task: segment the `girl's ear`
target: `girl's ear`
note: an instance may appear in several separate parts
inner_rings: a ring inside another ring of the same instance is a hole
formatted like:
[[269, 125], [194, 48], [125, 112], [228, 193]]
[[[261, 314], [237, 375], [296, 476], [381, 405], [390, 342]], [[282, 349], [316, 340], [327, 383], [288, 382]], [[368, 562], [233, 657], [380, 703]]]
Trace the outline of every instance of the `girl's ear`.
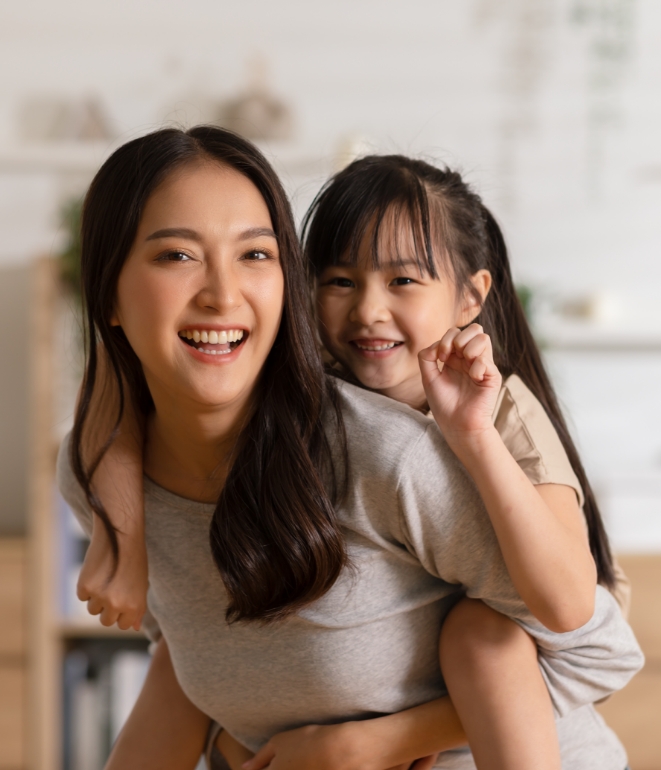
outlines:
[[[490, 271], [485, 269], [481, 269], [471, 276], [470, 279], [473, 291], [468, 286], [462, 299], [457, 326], [461, 328], [471, 323], [480, 313], [492, 285], [492, 277]], [[478, 298], [475, 293], [479, 296], [479, 301]]]

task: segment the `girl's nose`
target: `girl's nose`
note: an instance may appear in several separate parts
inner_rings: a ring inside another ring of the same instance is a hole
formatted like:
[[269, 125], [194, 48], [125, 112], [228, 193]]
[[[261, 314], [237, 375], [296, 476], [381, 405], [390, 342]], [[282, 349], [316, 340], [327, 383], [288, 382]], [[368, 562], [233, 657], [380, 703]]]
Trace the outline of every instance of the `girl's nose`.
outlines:
[[349, 315], [349, 320], [354, 323], [364, 326], [370, 326], [379, 322], [387, 322], [390, 318], [390, 313], [386, 304], [378, 292], [371, 290], [365, 290], [359, 294], [353, 306]]

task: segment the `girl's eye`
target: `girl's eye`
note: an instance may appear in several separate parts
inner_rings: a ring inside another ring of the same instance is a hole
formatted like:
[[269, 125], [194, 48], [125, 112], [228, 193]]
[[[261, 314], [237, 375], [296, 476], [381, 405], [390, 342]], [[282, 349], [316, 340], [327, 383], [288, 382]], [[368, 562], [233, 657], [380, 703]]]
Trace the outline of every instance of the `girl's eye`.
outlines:
[[326, 284], [343, 288], [353, 288], [353, 283], [350, 279], [343, 277], [337, 277], [330, 279]]
[[401, 286], [408, 285], [414, 283], [413, 279], [406, 277], [398, 277], [393, 280], [390, 284], [397, 286]]
[[249, 261], [261, 261], [271, 259], [271, 255], [265, 251], [257, 250], [252, 250], [243, 255], [242, 259]]
[[174, 250], [165, 253], [157, 258], [157, 261], [168, 262], [181, 262], [190, 261], [191, 257], [183, 251]]

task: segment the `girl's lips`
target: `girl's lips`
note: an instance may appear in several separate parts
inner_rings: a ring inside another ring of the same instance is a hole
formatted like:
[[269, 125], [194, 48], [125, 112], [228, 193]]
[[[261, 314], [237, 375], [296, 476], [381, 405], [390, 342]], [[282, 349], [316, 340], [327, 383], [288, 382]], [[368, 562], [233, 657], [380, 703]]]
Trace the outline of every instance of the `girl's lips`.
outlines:
[[403, 345], [403, 341], [388, 339], [360, 338], [358, 339], [350, 340], [350, 344], [355, 352], [362, 357], [370, 359], [379, 358], [383, 358], [393, 354], [397, 349]]

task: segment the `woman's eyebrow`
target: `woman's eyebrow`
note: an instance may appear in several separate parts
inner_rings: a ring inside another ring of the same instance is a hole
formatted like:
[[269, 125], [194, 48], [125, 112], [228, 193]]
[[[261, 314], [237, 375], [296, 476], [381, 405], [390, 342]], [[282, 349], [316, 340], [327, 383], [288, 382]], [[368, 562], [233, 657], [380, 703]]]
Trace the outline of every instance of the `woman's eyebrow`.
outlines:
[[[202, 236], [195, 230], [188, 228], [165, 228], [156, 231], [148, 236], [145, 241], [173, 237], [177, 237], [200, 242], [203, 240]], [[249, 240], [254, 238], [266, 236], [271, 237], [277, 240], [276, 234], [271, 228], [263, 227], [254, 227], [244, 231], [238, 236], [240, 240]]]
[[202, 236], [194, 230], [187, 228], [163, 228], [165, 229], [158, 230], [146, 237], [146, 241], [171, 237], [177, 237], [200, 242], [202, 241]]
[[275, 233], [271, 228], [261, 227], [253, 227], [255, 228], [250, 228], [242, 232], [239, 236], [239, 240], [248, 240], [250, 239], [264, 236], [271, 237], [277, 240], [277, 237]]

